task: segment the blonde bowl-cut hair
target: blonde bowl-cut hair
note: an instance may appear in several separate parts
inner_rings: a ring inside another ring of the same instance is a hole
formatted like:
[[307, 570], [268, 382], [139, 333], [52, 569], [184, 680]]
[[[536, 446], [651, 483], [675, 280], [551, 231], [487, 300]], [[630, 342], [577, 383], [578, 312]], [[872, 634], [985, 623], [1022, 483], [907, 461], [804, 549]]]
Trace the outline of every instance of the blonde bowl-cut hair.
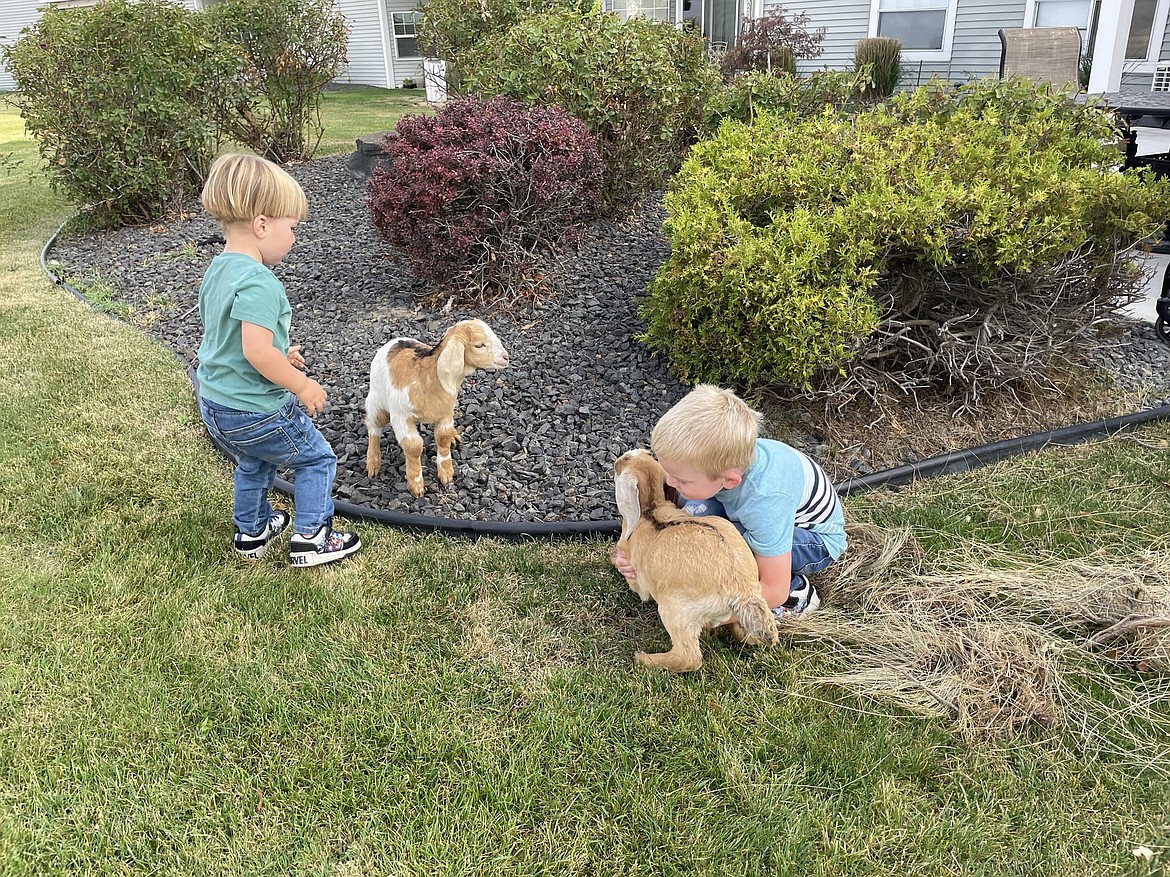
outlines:
[[217, 158], [210, 170], [201, 195], [201, 202], [206, 210], [221, 226], [251, 221], [258, 216], [304, 220], [308, 215], [308, 203], [302, 187], [282, 168], [269, 160], [251, 154], [229, 153]]
[[699, 384], [661, 417], [651, 432], [651, 449], [658, 458], [690, 465], [712, 478], [717, 478], [729, 470], [746, 470], [754, 461], [762, 415], [750, 407], [732, 391], [708, 384]]

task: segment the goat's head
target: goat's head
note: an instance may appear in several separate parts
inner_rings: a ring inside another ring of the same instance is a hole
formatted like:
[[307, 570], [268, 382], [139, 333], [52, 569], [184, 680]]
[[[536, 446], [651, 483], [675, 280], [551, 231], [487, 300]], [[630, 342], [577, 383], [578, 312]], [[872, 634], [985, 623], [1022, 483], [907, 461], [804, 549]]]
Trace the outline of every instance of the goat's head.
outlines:
[[494, 331], [483, 320], [469, 319], [458, 322], [445, 333], [437, 366], [438, 377], [444, 389], [454, 395], [465, 377], [477, 368], [490, 369], [503, 369], [509, 364], [509, 354]]
[[665, 494], [666, 473], [660, 464], [645, 449], [634, 449], [623, 454], [615, 461], [615, 499], [623, 521], [621, 539], [628, 538], [642, 515], [647, 513], [655, 506], [666, 501]]

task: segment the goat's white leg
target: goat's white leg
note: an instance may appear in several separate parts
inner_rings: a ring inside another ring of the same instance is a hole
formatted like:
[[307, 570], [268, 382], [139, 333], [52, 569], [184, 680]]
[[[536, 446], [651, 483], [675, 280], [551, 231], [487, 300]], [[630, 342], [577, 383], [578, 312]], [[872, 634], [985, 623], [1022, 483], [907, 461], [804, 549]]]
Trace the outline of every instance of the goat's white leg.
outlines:
[[435, 460], [437, 468], [438, 481], [445, 486], [452, 482], [454, 475], [453, 461], [451, 454], [453, 444], [459, 441], [459, 436], [451, 418], [436, 423], [434, 431], [437, 454]]
[[401, 422], [396, 419], [391, 419], [391, 424], [394, 430], [396, 438], [404, 453], [407, 485], [410, 492], [416, 498], [423, 495], [425, 488], [421, 468], [421, 456], [424, 444], [414, 419], [408, 418]]
[[373, 478], [379, 474], [381, 466], [380, 442], [383, 430], [389, 418], [387, 412], [377, 409], [367, 397], [365, 423], [368, 435], [368, 444], [366, 458], [366, 469], [368, 477]]

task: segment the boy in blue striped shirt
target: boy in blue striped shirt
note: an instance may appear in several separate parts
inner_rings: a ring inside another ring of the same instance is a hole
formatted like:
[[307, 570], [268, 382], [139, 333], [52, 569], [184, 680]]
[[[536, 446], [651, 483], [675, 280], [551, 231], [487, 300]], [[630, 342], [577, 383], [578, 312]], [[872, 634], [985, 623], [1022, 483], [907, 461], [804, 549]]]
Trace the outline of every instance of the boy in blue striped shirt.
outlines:
[[[732, 391], [700, 384], [662, 416], [651, 433], [651, 449], [667, 473], [667, 484], [676, 491], [685, 511], [693, 515], [721, 515], [736, 525], [755, 555], [764, 599], [779, 619], [814, 612], [821, 602], [808, 576], [824, 569], [840, 557], [847, 547], [842, 506], [827, 474], [815, 460], [784, 443], [758, 437], [762, 417]], [[635, 571], [623, 553], [615, 555], [614, 565], [631, 582]]]

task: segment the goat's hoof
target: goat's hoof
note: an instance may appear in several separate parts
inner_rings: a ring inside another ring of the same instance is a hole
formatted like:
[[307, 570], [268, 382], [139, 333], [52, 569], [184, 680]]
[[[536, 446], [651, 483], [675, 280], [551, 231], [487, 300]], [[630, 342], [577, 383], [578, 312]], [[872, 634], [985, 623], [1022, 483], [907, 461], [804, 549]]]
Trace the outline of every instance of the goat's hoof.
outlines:
[[380, 470], [380, 466], [367, 465], [366, 470], [368, 477], [372, 479], [377, 477]]
[[413, 497], [418, 498], [424, 494], [425, 490], [425, 483], [420, 479], [418, 482], [412, 482], [408, 483], [408, 489]]

